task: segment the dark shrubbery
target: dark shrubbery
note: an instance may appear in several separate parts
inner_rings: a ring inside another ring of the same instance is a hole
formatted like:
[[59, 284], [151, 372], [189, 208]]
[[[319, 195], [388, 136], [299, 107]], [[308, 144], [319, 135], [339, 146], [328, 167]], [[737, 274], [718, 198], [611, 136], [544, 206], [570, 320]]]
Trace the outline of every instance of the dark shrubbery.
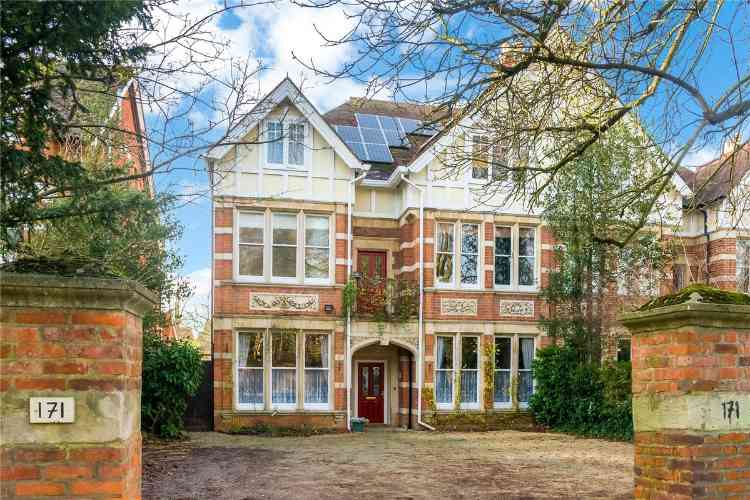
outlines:
[[164, 438], [176, 438], [182, 435], [184, 414], [187, 408], [188, 398], [194, 395], [199, 388], [203, 372], [200, 350], [195, 346], [184, 340], [170, 340], [164, 339], [153, 333], [144, 333], [143, 344], [142, 399], [142, 429]]
[[631, 440], [633, 435], [631, 384], [631, 367], [629, 362], [608, 363], [603, 366], [597, 363], [581, 363], [575, 350], [569, 347], [550, 346], [537, 351], [534, 365], [534, 374], [536, 382], [535, 391], [530, 403], [536, 421], [557, 431], [573, 433], [585, 436], [625, 440]]

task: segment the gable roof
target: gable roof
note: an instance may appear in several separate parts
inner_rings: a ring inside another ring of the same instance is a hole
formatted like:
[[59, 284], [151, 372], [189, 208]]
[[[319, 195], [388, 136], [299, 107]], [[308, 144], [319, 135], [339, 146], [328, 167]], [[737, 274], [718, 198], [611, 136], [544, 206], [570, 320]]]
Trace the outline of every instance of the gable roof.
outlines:
[[[237, 142], [264, 119], [272, 110], [285, 101], [292, 103], [333, 148], [334, 150], [350, 168], [366, 170], [370, 168], [358, 160], [355, 154], [323, 117], [311, 102], [307, 99], [299, 88], [293, 83], [289, 77], [285, 77], [281, 82], [247, 113], [245, 117], [235, 130], [231, 132], [229, 138], [230, 142]], [[212, 148], [205, 156], [216, 160], [223, 158], [232, 148], [233, 144], [225, 144]]]
[[720, 157], [694, 169], [681, 167], [676, 171], [680, 177], [688, 186], [695, 195], [688, 203], [696, 206], [707, 205], [726, 197], [742, 180], [750, 171], [750, 140], [740, 147], [722, 154]]
[[[355, 113], [372, 114], [385, 116], [417, 119], [428, 123], [434, 120], [434, 107], [427, 105], [353, 97], [343, 104], [325, 113], [324, 118], [332, 126], [338, 125], [357, 126]], [[384, 181], [390, 179], [393, 173], [398, 167], [410, 164], [420, 153], [425, 144], [430, 142], [431, 138], [423, 135], [407, 134], [408, 147], [389, 147], [394, 160], [394, 164], [373, 164], [365, 178], [369, 180]]]

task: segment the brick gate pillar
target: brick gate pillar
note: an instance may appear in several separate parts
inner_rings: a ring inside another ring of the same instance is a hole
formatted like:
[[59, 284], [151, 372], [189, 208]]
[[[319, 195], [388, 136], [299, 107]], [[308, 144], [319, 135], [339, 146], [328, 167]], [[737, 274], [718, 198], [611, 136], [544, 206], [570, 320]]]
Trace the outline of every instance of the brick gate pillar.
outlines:
[[702, 303], [696, 296], [694, 301], [625, 315], [621, 321], [632, 332], [633, 410], [635, 437], [635, 498], [750, 498], [750, 306]]
[[[141, 498], [141, 449], [140, 412], [143, 314], [155, 304], [155, 296], [139, 285], [120, 280], [0, 273], [0, 498], [49, 496], [99, 498]], [[32, 418], [43, 422], [30, 423]]]

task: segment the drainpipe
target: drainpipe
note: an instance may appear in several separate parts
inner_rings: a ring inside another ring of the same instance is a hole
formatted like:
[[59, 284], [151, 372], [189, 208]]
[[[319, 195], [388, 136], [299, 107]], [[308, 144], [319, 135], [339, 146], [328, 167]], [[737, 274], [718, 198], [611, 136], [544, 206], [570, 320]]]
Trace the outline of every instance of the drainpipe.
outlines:
[[412, 428], [412, 418], [413, 396], [412, 394], [413, 390], [413, 379], [412, 366], [414, 358], [412, 351], [408, 351], [408, 390], [408, 423], [407, 427], [410, 431]]
[[[348, 188], [347, 235], [347, 283], [351, 280], [352, 260], [352, 211], [354, 184], [365, 177], [367, 173], [366, 172], [357, 177], [356, 175], [349, 181]], [[349, 307], [347, 313], [346, 344], [346, 393], [347, 415], [347, 429], [351, 432], [351, 403], [350, 399], [351, 389], [351, 312]]]
[[706, 265], [706, 284], [710, 286], [710, 234], [708, 230], [707, 224], [708, 218], [708, 214], [706, 209], [700, 209], [703, 214], [704, 224], [704, 235], [706, 239], [705, 261]]
[[416, 189], [420, 194], [419, 221], [420, 221], [419, 232], [420, 259], [419, 262], [419, 303], [418, 326], [418, 350], [417, 365], [418, 394], [417, 401], [418, 405], [417, 410], [417, 423], [426, 428], [434, 431], [436, 429], [421, 420], [423, 381], [424, 377], [423, 370], [423, 345], [424, 341], [423, 336], [423, 314], [424, 292], [424, 193], [424, 189], [411, 181], [402, 174], [401, 178], [404, 182]]

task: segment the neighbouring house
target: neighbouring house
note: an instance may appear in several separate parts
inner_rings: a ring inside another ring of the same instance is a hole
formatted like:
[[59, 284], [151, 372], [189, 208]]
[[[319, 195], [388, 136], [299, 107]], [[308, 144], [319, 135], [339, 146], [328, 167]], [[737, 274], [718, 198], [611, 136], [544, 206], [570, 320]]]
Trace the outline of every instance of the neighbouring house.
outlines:
[[[453, 131], [424, 125], [431, 121], [430, 108], [394, 102], [352, 99], [322, 116], [289, 79], [284, 80], [250, 113], [235, 138], [239, 144], [214, 148], [207, 158], [216, 185], [213, 195], [213, 293], [214, 427], [219, 430], [264, 423], [281, 426], [310, 425], [346, 429], [352, 417], [366, 417], [371, 423], [415, 427], [434, 422], [435, 415], [476, 415], [502, 423], [508, 415], [523, 415], [534, 387], [531, 365], [537, 349], [550, 343], [538, 324], [548, 307], [539, 297], [553, 262], [553, 237], [521, 200], [488, 206], [478, 192], [493, 174], [486, 165], [469, 165], [459, 176], [441, 176], [443, 145], [457, 139]], [[710, 196], [695, 203], [693, 190], [713, 164], [694, 170], [684, 170], [667, 196], [673, 212], [685, 219], [685, 227], [670, 236], [684, 239], [689, 248], [677, 262], [692, 272], [676, 272], [675, 285], [700, 280], [701, 247], [709, 249], [706, 277], [724, 289], [747, 284], [747, 229], [738, 231], [732, 217], [723, 217], [723, 199], [741, 183], [722, 177]], [[605, 341], [607, 356], [626, 358], [630, 348], [626, 332], [614, 324]], [[698, 214], [708, 210], [707, 229], [708, 238]], [[747, 164], [747, 144], [737, 159]], [[474, 138], [469, 137], [464, 147], [471, 149]], [[494, 363], [485, 355], [493, 351]]]

